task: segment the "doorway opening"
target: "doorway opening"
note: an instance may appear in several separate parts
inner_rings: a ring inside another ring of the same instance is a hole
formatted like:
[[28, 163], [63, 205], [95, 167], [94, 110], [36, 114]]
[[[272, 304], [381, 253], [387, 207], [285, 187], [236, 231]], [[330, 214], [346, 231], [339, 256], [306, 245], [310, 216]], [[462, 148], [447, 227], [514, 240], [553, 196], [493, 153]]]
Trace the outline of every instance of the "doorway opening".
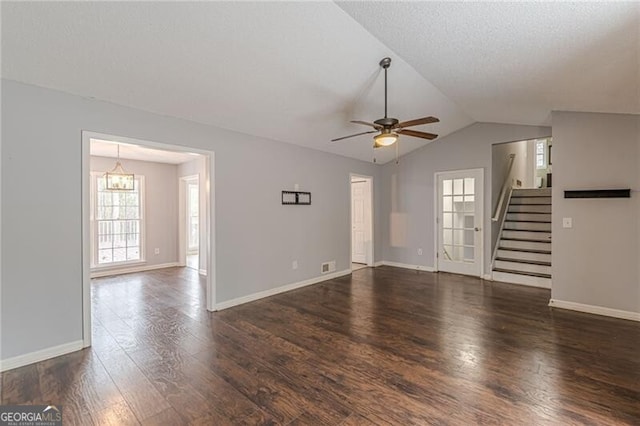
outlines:
[[[111, 288], [129, 281], [133, 284], [120, 288], [131, 295], [117, 308], [134, 310], [137, 302], [133, 296], [138, 295], [141, 303], [147, 303], [140, 287], [156, 278], [146, 279], [139, 275], [122, 275], [131, 273], [148, 274], [155, 270], [172, 271], [186, 271], [181, 275], [186, 281], [182, 288], [189, 293], [181, 296], [190, 303], [191, 309], [205, 311], [215, 311], [215, 248], [214, 193], [211, 179], [214, 169], [214, 152], [175, 145], [140, 140], [119, 136], [83, 131], [81, 143], [82, 155], [82, 269], [83, 339], [85, 348], [91, 345], [92, 319], [92, 300], [109, 291], [100, 287], [100, 282], [112, 283]], [[177, 268], [185, 265], [187, 251], [197, 257], [194, 270]], [[118, 180], [120, 186], [111, 186], [109, 179]], [[178, 238], [180, 228], [184, 228], [185, 238]], [[198, 271], [206, 276], [199, 279]], [[181, 202], [182, 195], [187, 201]]]
[[373, 210], [373, 177], [353, 174], [350, 174], [350, 187], [351, 199], [350, 203], [351, 217], [351, 267], [352, 271], [369, 266], [374, 266]]
[[197, 271], [202, 275], [206, 274], [205, 264], [200, 264], [200, 249], [201, 217], [200, 188], [199, 175], [192, 175], [179, 178], [179, 198], [180, 202], [179, 215], [179, 236], [180, 264]]
[[435, 262], [438, 271], [448, 272], [483, 277], [483, 254], [484, 242], [482, 229], [484, 206], [483, 200], [484, 190], [484, 173], [483, 169], [466, 170], [436, 173], [436, 232], [436, 257]]

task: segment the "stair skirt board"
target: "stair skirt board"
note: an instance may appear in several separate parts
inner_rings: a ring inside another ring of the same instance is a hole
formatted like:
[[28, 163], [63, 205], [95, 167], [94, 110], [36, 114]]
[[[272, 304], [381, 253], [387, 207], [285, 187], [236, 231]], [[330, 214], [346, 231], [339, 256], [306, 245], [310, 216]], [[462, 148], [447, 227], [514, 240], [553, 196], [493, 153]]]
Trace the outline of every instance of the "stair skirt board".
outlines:
[[507, 211], [509, 213], [546, 213], [550, 214], [552, 210], [552, 205], [532, 205], [522, 204], [518, 205], [510, 204]]
[[550, 278], [547, 278], [532, 276], [516, 274], [493, 271], [492, 277], [494, 282], [495, 281], [523, 285], [540, 288], [551, 289], [552, 282]]

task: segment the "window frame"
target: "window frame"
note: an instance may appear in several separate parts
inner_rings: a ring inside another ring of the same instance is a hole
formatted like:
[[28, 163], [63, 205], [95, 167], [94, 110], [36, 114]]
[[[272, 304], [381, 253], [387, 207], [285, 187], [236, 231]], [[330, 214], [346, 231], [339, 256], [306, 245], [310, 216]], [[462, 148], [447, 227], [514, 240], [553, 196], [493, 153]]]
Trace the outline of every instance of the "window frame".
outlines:
[[[548, 168], [548, 155], [547, 157], [548, 144], [546, 140], [537, 140], [535, 143], [535, 155], [536, 163], [535, 161], [536, 170], [543, 170]], [[538, 165], [538, 157], [542, 157], [543, 161], [542, 160], [543, 165]], [[539, 145], [542, 145], [543, 147], [541, 152], [538, 152]]]
[[125, 266], [131, 266], [145, 264], [147, 263], [145, 246], [146, 238], [146, 223], [145, 206], [146, 202], [145, 191], [145, 176], [136, 174], [134, 178], [139, 186], [139, 206], [140, 210], [139, 214], [140, 218], [140, 259], [120, 261], [103, 264], [98, 263], [98, 255], [99, 251], [98, 244], [98, 221], [96, 218], [98, 208], [97, 185], [97, 180], [105, 176], [103, 172], [91, 172], [90, 193], [90, 238], [91, 252], [90, 267], [92, 271], [111, 269], [116, 269]]

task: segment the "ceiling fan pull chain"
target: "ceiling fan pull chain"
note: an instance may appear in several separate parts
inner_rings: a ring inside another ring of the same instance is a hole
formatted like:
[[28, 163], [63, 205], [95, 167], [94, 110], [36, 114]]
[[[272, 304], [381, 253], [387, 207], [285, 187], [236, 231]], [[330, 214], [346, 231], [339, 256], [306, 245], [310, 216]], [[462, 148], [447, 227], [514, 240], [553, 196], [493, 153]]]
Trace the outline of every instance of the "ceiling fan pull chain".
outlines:
[[396, 164], [399, 164], [399, 146], [400, 142], [399, 139], [396, 143]]

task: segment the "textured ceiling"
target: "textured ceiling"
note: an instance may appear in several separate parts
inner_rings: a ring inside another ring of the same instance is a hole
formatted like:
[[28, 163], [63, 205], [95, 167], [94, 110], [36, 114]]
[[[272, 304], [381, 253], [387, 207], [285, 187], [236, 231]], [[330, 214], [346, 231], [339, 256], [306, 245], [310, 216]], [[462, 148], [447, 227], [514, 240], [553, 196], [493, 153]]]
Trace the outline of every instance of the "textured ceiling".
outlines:
[[338, 2], [339, 6], [412, 66], [477, 121], [528, 124], [549, 123], [550, 111], [555, 110], [626, 113], [640, 113], [640, 2], [581, 2], [577, 3], [557, 2]]
[[[476, 121], [549, 125], [550, 110], [640, 113], [640, 40], [639, 27], [640, 3], [538, 3], [358, 2], [337, 4], [329, 2], [2, 2], [2, 77], [308, 147], [368, 161], [372, 159], [371, 134], [332, 144], [328, 140], [367, 129], [347, 122], [352, 119], [373, 120], [383, 115], [383, 84], [377, 61], [386, 55], [394, 59], [389, 74], [389, 115], [405, 120], [430, 115], [438, 116], [442, 123], [416, 128], [444, 136]], [[401, 154], [425, 145], [428, 141], [402, 136]], [[378, 162], [392, 160], [395, 149], [382, 149], [377, 152]]]

